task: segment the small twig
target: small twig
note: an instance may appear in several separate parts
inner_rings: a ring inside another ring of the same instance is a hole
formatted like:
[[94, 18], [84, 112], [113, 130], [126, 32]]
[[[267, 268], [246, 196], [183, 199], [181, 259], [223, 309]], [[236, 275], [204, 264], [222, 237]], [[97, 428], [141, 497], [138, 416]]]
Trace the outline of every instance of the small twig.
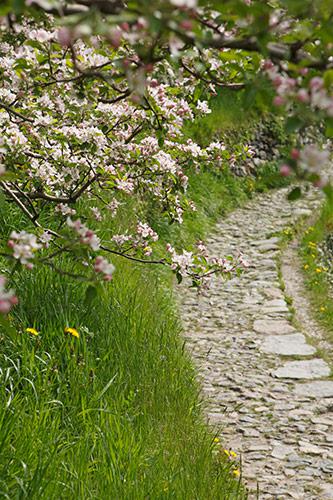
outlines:
[[29, 118], [17, 111], [13, 109], [8, 105], [7, 105], [1, 101], [0, 102], [0, 108], [1, 108], [5, 109], [8, 113], [17, 117], [24, 121], [27, 121], [31, 123], [34, 123], [34, 120], [30, 118]]

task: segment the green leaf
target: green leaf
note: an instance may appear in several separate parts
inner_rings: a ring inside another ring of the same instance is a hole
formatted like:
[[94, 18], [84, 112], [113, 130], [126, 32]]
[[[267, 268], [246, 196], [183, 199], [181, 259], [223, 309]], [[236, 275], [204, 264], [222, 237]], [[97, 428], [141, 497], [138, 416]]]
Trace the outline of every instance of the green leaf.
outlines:
[[0, 4], [0, 16], [4, 16], [10, 13], [11, 9], [12, 9], [11, 2], [5, 0], [1, 6]]
[[286, 133], [291, 133], [301, 128], [303, 124], [303, 122], [299, 117], [293, 116], [288, 118], [285, 125], [285, 129]]
[[332, 138], [333, 136], [333, 118], [328, 118], [326, 119], [325, 136], [328, 138]]
[[181, 283], [183, 278], [181, 274], [178, 272], [176, 274], [177, 281], [179, 285]]
[[97, 399], [101, 399], [103, 396], [105, 394], [112, 384], [117, 376], [117, 372], [109, 381], [104, 387], [97, 397]]
[[158, 130], [156, 136], [157, 134], [158, 142], [158, 146], [162, 148], [164, 144], [165, 138], [165, 134], [164, 130]]
[[98, 293], [97, 288], [93, 285], [89, 285], [86, 290], [84, 302], [85, 306], [90, 306], [94, 299], [97, 297]]
[[302, 196], [302, 192], [300, 187], [296, 187], [290, 191], [287, 197], [289, 201], [294, 201], [298, 199]]
[[15, 13], [18, 14], [22, 13], [25, 8], [25, 0], [12, 0], [12, 6]]
[[15, 328], [10, 324], [10, 322], [7, 317], [0, 314], [0, 326], [8, 336], [12, 339], [16, 338], [17, 334], [17, 332]]
[[329, 89], [333, 84], [333, 69], [332, 69], [325, 71], [324, 76], [324, 83], [326, 88]]
[[323, 190], [327, 198], [332, 205], [333, 201], [333, 188], [331, 184], [326, 184], [328, 185], [324, 186]]

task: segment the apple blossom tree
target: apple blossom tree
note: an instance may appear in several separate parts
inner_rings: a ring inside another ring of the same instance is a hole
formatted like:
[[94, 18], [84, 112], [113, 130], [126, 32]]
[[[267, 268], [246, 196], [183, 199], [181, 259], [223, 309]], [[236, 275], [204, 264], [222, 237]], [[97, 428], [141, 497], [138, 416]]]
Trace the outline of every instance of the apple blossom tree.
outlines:
[[[322, 128], [329, 139], [333, 134], [333, 3], [329, 0], [274, 0], [267, 2], [259, 0], [5, 0], [0, 4], [0, 188], [4, 202], [18, 208], [32, 230], [27, 231], [20, 226], [11, 230], [1, 243], [1, 258], [7, 263], [0, 276], [0, 313], [6, 314], [17, 301], [15, 293], [6, 287], [5, 272], [20, 264], [32, 270], [37, 266], [50, 266], [53, 270], [93, 283], [111, 279], [114, 271], [112, 254], [144, 263], [168, 265], [180, 280], [188, 275], [195, 286], [214, 272], [228, 277], [246, 265], [241, 255], [227, 258], [208, 258], [203, 242], [198, 242], [195, 249], [176, 249], [168, 243], [164, 258], [154, 258], [154, 248], [159, 236], [139, 213], [135, 225], [118, 234], [105, 233], [103, 219], [114, 217], [128, 196], [151, 200], [162, 218], [181, 224], [184, 212], [196, 210], [187, 194], [188, 172], [198, 171], [203, 163], [210, 168], [228, 164], [232, 154], [221, 141], [212, 142], [205, 148], [184, 137], [183, 124], [210, 112], [209, 100], [218, 90], [226, 88], [247, 93], [247, 98], [284, 115], [287, 131], [299, 131], [314, 124]], [[295, 174], [320, 186], [330, 193], [328, 182], [321, 174], [320, 167], [328, 161], [329, 153], [316, 145], [296, 146], [281, 163], [281, 175]], [[63, 253], [71, 255], [75, 264], [75, 273], [57, 267], [55, 258]]]

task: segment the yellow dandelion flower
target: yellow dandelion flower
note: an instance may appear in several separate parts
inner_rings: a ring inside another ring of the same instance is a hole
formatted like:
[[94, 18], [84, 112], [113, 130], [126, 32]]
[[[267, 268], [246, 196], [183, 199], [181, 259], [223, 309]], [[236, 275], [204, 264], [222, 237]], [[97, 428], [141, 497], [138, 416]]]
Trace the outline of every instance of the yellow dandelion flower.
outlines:
[[29, 328], [31, 327], [27, 328], [26, 328], [25, 332], [26, 330], [26, 332], [31, 334], [35, 336], [38, 336], [39, 334], [39, 332], [34, 328]]
[[316, 270], [316, 273], [321, 273], [322, 271], [322, 269], [320, 268], [316, 268], [315, 272]]
[[220, 441], [221, 440], [217, 437], [214, 438], [214, 443], [219, 443]]
[[312, 259], [313, 258], [316, 258], [316, 255], [315, 254], [311, 254]]
[[228, 450], [224, 449], [224, 453], [229, 457], [230, 456], [230, 452]]
[[235, 459], [237, 456], [236, 452], [235, 452], [231, 450], [230, 452], [230, 456], [234, 457]]
[[321, 313], [322, 312], [326, 311], [326, 307], [325, 306], [321, 306], [320, 309]]
[[234, 469], [233, 471], [233, 475], [235, 475], [237, 477], [241, 476], [240, 475], [240, 470], [238, 469]]
[[65, 333], [68, 333], [74, 337], [79, 338], [80, 336], [77, 330], [73, 328], [69, 327], [66, 327], [64, 330]]
[[309, 267], [309, 265], [307, 264], [306, 265], [305, 263], [304, 268], [306, 271]]

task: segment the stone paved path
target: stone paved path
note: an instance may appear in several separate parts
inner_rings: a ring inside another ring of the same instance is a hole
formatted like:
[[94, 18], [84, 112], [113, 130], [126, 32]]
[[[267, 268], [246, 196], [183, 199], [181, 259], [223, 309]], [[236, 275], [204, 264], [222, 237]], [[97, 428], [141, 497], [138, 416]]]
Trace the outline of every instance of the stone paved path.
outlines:
[[255, 198], [246, 207], [235, 211], [217, 226], [216, 233], [207, 243], [211, 254], [221, 256], [241, 251], [253, 267], [240, 277], [225, 283], [213, 281], [210, 289], [197, 296], [196, 292], [183, 289], [180, 294], [181, 310], [187, 345], [199, 367], [204, 396], [207, 402], [208, 421], [219, 429], [224, 447], [233, 449], [241, 457], [243, 478], [250, 491], [249, 498], [257, 498], [257, 486], [259, 499], [283, 499], [318, 500], [333, 499], [333, 382], [328, 364], [317, 355], [315, 347], [308, 342], [314, 332], [306, 330], [306, 325], [296, 330], [291, 321], [291, 314], [280, 286], [277, 261], [280, 257], [279, 237], [273, 236], [301, 217], [310, 216], [320, 202], [320, 196], [312, 190], [305, 198], [293, 203], [286, 201], [287, 190], [281, 189]]

